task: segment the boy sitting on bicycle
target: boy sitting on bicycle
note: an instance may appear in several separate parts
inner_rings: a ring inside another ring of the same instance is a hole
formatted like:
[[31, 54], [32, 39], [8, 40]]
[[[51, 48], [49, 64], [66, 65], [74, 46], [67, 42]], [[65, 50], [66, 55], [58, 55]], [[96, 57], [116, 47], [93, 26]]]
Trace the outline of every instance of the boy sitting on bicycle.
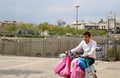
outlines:
[[[81, 48], [83, 51], [83, 53], [81, 57], [85, 57], [83, 58], [90, 57], [87, 59], [90, 59], [90, 63], [88, 64], [92, 65], [93, 64], [95, 60], [94, 61], [96, 54], [95, 56], [96, 52], [96, 47], [97, 45], [96, 40], [95, 42], [92, 38], [91, 40], [91, 33], [87, 31], [82, 35], [84, 36], [84, 40], [82, 40], [76, 48], [70, 50], [71, 53], [75, 54], [76, 52], [80, 52]], [[71, 63], [71, 72], [72, 70], [72, 66], [73, 66], [75, 62], [78, 58], [77, 58], [73, 59], [73, 61]], [[64, 53], [69, 54], [69, 52], [67, 51]]]

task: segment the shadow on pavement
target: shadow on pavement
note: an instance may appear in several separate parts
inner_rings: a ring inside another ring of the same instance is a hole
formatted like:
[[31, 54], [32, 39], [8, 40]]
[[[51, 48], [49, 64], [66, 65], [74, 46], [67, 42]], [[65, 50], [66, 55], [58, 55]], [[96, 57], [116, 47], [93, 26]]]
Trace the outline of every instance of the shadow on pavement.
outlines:
[[24, 78], [26, 78], [31, 74], [36, 74], [45, 73], [41, 71], [31, 70], [26, 70], [14, 69], [7, 69], [5, 70], [0, 70], [0, 76], [7, 75], [14, 75], [19, 76], [24, 75]]

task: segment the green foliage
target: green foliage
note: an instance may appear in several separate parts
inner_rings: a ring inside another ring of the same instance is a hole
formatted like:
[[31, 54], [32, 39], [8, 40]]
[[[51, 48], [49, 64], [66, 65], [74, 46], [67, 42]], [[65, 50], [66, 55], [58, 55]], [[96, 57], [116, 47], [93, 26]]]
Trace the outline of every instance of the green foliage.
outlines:
[[18, 25], [18, 27], [17, 34], [22, 35], [31, 34], [32, 35], [36, 35], [37, 33], [37, 29], [36, 31], [37, 28], [33, 25], [35, 24], [26, 24], [22, 23]]
[[95, 36], [100, 35], [100, 36], [108, 34], [107, 33], [107, 32], [103, 30], [92, 30], [94, 29], [90, 30], [90, 32], [93, 33], [91, 34]]
[[86, 30], [85, 29], [81, 29], [81, 31], [79, 28], [78, 33], [79, 35], [83, 34]]
[[67, 27], [63, 27], [65, 34], [70, 33], [72, 35], [76, 35], [76, 29], [69, 26], [65, 26]]
[[[43, 33], [47, 31], [48, 33], [48, 35], [60, 35], [58, 36], [65, 35], [71, 35], [72, 36], [78, 34], [78, 35], [82, 35], [86, 30], [80, 29], [76, 31], [76, 29], [69, 26], [70, 25], [62, 27], [60, 26], [53, 25], [46, 22], [45, 22], [43, 23], [42, 23], [37, 26], [31, 23], [27, 24], [26, 23], [22, 23], [15, 25], [17, 24], [10, 24], [5, 26], [3, 30], [5, 31], [3, 32], [9, 32], [13, 34], [11, 35], [21, 36], [25, 36], [26, 34], [26, 37], [31, 37], [35, 35], [39, 35], [38, 36], [34, 36], [36, 37], [41, 36], [41, 33]], [[104, 35], [107, 33], [103, 30], [89, 30], [92, 34], [93, 35]]]
[[120, 45], [120, 43], [117, 47], [116, 59], [116, 60], [120, 60], [120, 47], [119, 49]]
[[23, 37], [34, 38], [44, 38], [44, 36], [35, 35], [27, 34], [25, 35], [17, 35], [17, 37]]
[[15, 37], [15, 35], [13, 34], [6, 34], [6, 37]]
[[112, 61], [113, 60], [120, 60], [120, 47], [119, 49], [120, 45], [120, 44], [117, 43], [116, 45], [117, 45], [116, 51], [114, 51], [114, 48], [116, 47], [109, 48], [107, 54], [107, 59]]
[[50, 25], [46, 22], [41, 24], [40, 24], [38, 28], [40, 29], [38, 30], [42, 30], [44, 33], [44, 31], [48, 31], [50, 27]]
[[110, 58], [114, 57], [113, 48], [110, 48], [107, 53], [108, 58]]
[[12, 32], [17, 30], [17, 26], [14, 24], [9, 24], [5, 26], [4, 26], [3, 30], [6, 32]]

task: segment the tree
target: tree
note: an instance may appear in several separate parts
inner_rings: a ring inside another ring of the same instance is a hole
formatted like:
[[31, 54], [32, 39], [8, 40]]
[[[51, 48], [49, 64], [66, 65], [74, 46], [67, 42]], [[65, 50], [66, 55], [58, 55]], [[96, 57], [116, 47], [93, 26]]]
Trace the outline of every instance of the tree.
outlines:
[[35, 35], [36, 32], [37, 34], [37, 27], [35, 27], [35, 25], [31, 23], [28, 24], [22, 23], [18, 25], [18, 31], [17, 32], [18, 34], [23, 36], [24, 35]]
[[107, 32], [103, 30], [96, 30], [93, 29], [89, 31], [93, 34], [91, 35], [97, 36], [95, 35], [100, 35], [100, 36], [108, 34], [107, 33]]
[[3, 28], [4, 34], [5, 34], [9, 36], [14, 36], [16, 33], [17, 28], [16, 24], [6, 24]]
[[5, 26], [3, 27], [5, 28], [3, 28], [5, 32], [12, 32], [17, 30], [17, 26], [14, 24], [10, 24]]
[[45, 23], [39, 24], [38, 28], [41, 33], [43, 33], [43, 37], [44, 35], [45, 31], [49, 31], [51, 25], [46, 22]]

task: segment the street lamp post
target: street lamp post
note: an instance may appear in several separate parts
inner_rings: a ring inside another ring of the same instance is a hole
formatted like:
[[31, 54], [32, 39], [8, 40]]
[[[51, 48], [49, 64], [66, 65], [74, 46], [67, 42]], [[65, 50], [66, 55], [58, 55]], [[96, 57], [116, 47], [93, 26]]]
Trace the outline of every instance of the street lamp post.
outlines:
[[[115, 61], [116, 59], [116, 50], [117, 52], [116, 40], [115, 35], [116, 37], [116, 17], [115, 13], [110, 12], [107, 16], [108, 22], [108, 42], [111, 37], [112, 39], [113, 37], [113, 57]], [[113, 30], [113, 34], [112, 32]], [[111, 34], [113, 35], [110, 35]], [[108, 46], [108, 48], [109, 48], [109, 47]], [[110, 38], [109, 38], [109, 37], [110, 37]]]
[[76, 7], [76, 36], [78, 33], [78, 8], [81, 6], [78, 5], [74, 7]]

